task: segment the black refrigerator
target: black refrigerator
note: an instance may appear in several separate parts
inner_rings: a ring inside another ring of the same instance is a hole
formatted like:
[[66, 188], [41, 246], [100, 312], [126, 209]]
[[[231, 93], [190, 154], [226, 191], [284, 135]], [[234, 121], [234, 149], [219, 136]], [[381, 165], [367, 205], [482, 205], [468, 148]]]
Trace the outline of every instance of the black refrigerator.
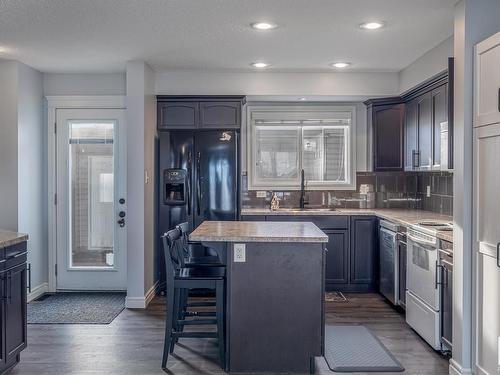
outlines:
[[[234, 130], [172, 130], [170, 131], [161, 131], [159, 135], [159, 169], [158, 230], [160, 235], [173, 228], [179, 223], [188, 221], [191, 231], [206, 220], [218, 220], [223, 221], [238, 220], [239, 214], [239, 132]], [[210, 249], [203, 248], [200, 244], [194, 244], [190, 247], [195, 257], [211, 253]], [[157, 261], [159, 266], [160, 280], [164, 282], [164, 260], [162, 252], [162, 246], [160, 246]]]

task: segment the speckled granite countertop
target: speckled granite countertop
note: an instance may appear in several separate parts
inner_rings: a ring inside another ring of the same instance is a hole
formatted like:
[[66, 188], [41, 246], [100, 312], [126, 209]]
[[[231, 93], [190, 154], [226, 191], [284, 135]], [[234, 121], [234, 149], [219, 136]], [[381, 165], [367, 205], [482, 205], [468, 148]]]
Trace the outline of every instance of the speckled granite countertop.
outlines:
[[[272, 211], [266, 208], [250, 208], [248, 209], [242, 209], [241, 215], [294, 215], [311, 216], [334, 215], [372, 215], [405, 226], [415, 225], [419, 222], [424, 221], [437, 221], [449, 223], [453, 221], [452, 216], [443, 215], [428, 211], [409, 209], [381, 209], [377, 208], [369, 209], [351, 209], [341, 208], [333, 210], [325, 209], [308, 209], [302, 210], [282, 208], [276, 211]], [[453, 240], [453, 231], [435, 231], [438, 238], [452, 242]]]
[[278, 222], [212, 221], [204, 221], [201, 225], [194, 230], [190, 235], [190, 240], [194, 241], [213, 242], [293, 242], [316, 243], [328, 242], [328, 236], [314, 224], [310, 222]]
[[17, 244], [21, 242], [27, 241], [28, 237], [28, 235], [20, 233], [9, 231], [0, 230], [0, 247], [6, 247], [11, 246]]

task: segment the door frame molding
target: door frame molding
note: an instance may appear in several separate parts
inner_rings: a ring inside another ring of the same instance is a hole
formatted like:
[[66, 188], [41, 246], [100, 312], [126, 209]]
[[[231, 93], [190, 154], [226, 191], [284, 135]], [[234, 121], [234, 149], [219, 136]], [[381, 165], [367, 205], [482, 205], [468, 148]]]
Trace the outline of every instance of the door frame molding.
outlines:
[[47, 130], [47, 210], [48, 236], [48, 293], [56, 293], [57, 283], [55, 272], [57, 259], [57, 231], [56, 220], [57, 218], [55, 196], [56, 192], [56, 123], [58, 109], [126, 109], [126, 96], [122, 95], [101, 95], [99, 96], [46, 96]]

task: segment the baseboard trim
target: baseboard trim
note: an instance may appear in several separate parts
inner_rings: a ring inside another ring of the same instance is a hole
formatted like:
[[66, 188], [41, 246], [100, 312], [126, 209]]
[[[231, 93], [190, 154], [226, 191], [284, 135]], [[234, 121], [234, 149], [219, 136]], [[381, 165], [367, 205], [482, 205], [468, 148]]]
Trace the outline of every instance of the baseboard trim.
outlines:
[[449, 374], [452, 375], [471, 375], [473, 374], [472, 369], [468, 368], [464, 368], [453, 359], [450, 359], [449, 364]]
[[145, 298], [145, 302], [146, 306], [146, 308], [156, 295], [159, 288], [159, 281], [156, 281], [146, 294]]
[[27, 301], [28, 303], [38, 298], [44, 294], [49, 292], [49, 286], [47, 282], [45, 282], [33, 288], [31, 292], [27, 294]]
[[155, 296], [158, 288], [159, 288], [159, 283], [158, 281], [146, 292], [144, 297], [129, 297], [127, 296], [125, 300], [125, 306], [126, 308], [135, 309], [143, 309], [147, 308], [147, 307], [151, 301]]

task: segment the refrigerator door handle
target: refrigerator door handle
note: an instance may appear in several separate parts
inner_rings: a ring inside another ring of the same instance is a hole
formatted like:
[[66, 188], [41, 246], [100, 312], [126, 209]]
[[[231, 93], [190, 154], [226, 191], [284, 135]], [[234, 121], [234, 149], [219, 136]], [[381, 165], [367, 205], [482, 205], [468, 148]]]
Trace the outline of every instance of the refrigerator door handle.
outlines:
[[192, 215], [191, 214], [191, 186], [192, 166], [192, 156], [191, 152], [189, 152], [188, 157], [188, 170], [187, 189], [187, 204], [188, 216]]
[[201, 207], [200, 209], [201, 201], [201, 187], [200, 174], [201, 170], [200, 168], [201, 154], [199, 151], [197, 154], [197, 167], [196, 165], [197, 171], [197, 176], [196, 180], [197, 184], [197, 215], [200, 216], [201, 212]]

